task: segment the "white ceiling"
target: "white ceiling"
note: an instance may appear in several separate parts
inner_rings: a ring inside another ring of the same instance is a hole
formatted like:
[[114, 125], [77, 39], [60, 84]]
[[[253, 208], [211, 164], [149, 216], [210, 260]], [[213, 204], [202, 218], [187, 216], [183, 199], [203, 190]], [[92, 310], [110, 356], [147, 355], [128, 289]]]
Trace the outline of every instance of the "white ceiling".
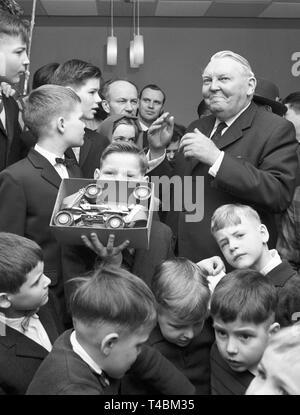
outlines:
[[[140, 0], [140, 16], [145, 17], [235, 17], [260, 18], [300, 18], [300, 0], [192, 0]], [[110, 0], [37, 0], [36, 16], [52, 16], [110, 16]], [[114, 0], [114, 15], [117, 17], [125, 17], [132, 16], [132, 0]], [[31, 14], [33, 0], [18, 0], [18, 2], [23, 9], [26, 16]]]

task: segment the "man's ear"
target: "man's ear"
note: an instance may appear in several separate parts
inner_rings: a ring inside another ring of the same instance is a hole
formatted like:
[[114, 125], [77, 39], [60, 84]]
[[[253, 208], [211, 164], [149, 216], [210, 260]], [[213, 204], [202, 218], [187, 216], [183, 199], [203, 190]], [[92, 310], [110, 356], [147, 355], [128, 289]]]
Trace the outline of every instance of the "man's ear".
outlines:
[[100, 174], [101, 176], [100, 169], [96, 168], [94, 172], [94, 179], [96, 180], [100, 179]]
[[100, 104], [102, 105], [102, 107], [106, 113], [110, 114], [110, 106], [108, 101], [104, 99], [103, 99]]
[[248, 91], [247, 95], [250, 96], [252, 96], [254, 94], [257, 83], [256, 79], [254, 78], [256, 77], [251, 76], [248, 81]]
[[269, 233], [267, 228], [264, 224], [260, 224], [260, 234], [261, 232], [263, 242], [266, 243], [269, 241]]
[[117, 333], [110, 333], [106, 335], [101, 342], [101, 347], [100, 345], [101, 351], [105, 356], [109, 356], [114, 345], [118, 342], [119, 336]]
[[280, 329], [280, 324], [278, 322], [274, 322], [269, 328], [268, 333], [269, 331], [269, 336], [271, 336], [278, 332]]
[[0, 293], [0, 308], [6, 308], [6, 309], [10, 307], [11, 306], [11, 302], [7, 293]]
[[58, 130], [62, 135], [65, 131], [65, 121], [64, 117], [59, 117], [57, 120], [56, 125]]

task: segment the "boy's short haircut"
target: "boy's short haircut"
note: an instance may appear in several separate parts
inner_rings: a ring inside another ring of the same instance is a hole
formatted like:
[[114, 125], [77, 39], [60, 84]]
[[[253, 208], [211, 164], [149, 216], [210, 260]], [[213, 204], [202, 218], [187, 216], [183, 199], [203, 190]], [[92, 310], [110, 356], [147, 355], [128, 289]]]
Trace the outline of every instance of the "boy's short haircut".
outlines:
[[121, 332], [133, 332], [143, 326], [154, 326], [156, 322], [156, 302], [153, 294], [144, 281], [122, 268], [103, 264], [86, 276], [77, 278], [72, 281], [78, 284], [71, 297], [70, 302], [70, 309], [75, 325], [77, 321], [82, 323], [88, 326], [96, 324], [111, 324], [119, 328]]
[[151, 287], [159, 307], [175, 316], [179, 320], [195, 323], [205, 319], [208, 314], [208, 306], [210, 298], [210, 292], [206, 278], [203, 277], [199, 268], [196, 264], [186, 258], [178, 257], [178, 258], [167, 260], [161, 263], [156, 269], [152, 282]]
[[292, 326], [283, 328], [276, 333], [270, 337], [267, 348], [268, 350], [272, 350], [273, 352], [282, 356], [282, 359], [289, 361], [291, 365], [300, 364], [300, 324], [295, 324]]
[[126, 79], [118, 78], [114, 79], [112, 79], [105, 82], [101, 88], [101, 89], [100, 93], [104, 100], [109, 101], [109, 92], [110, 86], [114, 83], [118, 81], [122, 81], [127, 82], [134, 86], [136, 89], [136, 90], [138, 94], [138, 89], [135, 83]]
[[93, 79], [101, 79], [102, 74], [100, 69], [96, 66], [84, 61], [76, 59], [72, 59], [58, 66], [58, 67], [55, 71], [51, 80], [51, 83], [58, 85], [65, 86], [70, 86], [74, 88], [74, 89], [82, 87], [88, 80]]
[[247, 205], [239, 204], [227, 204], [221, 206], [214, 211], [211, 221], [211, 233], [214, 234], [218, 231], [225, 228], [225, 227], [234, 226], [241, 224], [241, 217], [244, 217], [255, 220], [261, 225], [261, 220], [257, 212], [251, 207]]
[[145, 85], [140, 92], [139, 97], [139, 99], [141, 99], [143, 91], [146, 89], [151, 89], [156, 91], [160, 91], [161, 92], [163, 96], [163, 100], [162, 104], [164, 104], [166, 100], [166, 95], [164, 91], [158, 86], [154, 84], [147, 84], [149, 85]]
[[21, 37], [22, 41], [26, 44], [29, 38], [29, 22], [26, 20], [24, 20], [17, 16], [9, 13], [4, 11], [3, 13], [1, 9], [0, 18], [0, 41], [3, 36], [16, 37]]
[[20, 288], [26, 281], [26, 275], [32, 271], [38, 264], [38, 262], [43, 262], [43, 255], [41, 247], [33, 241], [24, 237], [10, 233], [0, 232], [0, 292], [14, 293], [18, 292]]
[[61, 117], [59, 116], [67, 117], [81, 101], [77, 94], [71, 89], [56, 85], [44, 85], [32, 91], [29, 95], [25, 102], [25, 107], [23, 115], [23, 119], [25, 124], [32, 132], [35, 136], [39, 137], [42, 132], [48, 129], [50, 124], [54, 117]]
[[148, 163], [145, 155], [143, 151], [138, 148], [135, 144], [133, 144], [125, 142], [114, 142], [105, 148], [105, 149], [102, 154], [100, 161], [100, 170], [103, 162], [108, 155], [115, 153], [124, 153], [133, 154], [138, 156], [140, 160], [141, 172], [144, 176], [145, 175], [148, 168]]
[[52, 62], [45, 65], [36, 70], [33, 76], [32, 85], [32, 89], [35, 89], [43, 85], [50, 84], [51, 84], [51, 80], [56, 69], [59, 67], [59, 63], [56, 62]]
[[248, 269], [232, 271], [224, 276], [217, 285], [212, 295], [210, 308], [212, 317], [221, 319], [224, 323], [232, 322], [238, 319], [244, 322], [260, 324], [268, 320], [275, 313], [277, 305], [277, 292], [275, 287], [267, 277], [254, 270]]

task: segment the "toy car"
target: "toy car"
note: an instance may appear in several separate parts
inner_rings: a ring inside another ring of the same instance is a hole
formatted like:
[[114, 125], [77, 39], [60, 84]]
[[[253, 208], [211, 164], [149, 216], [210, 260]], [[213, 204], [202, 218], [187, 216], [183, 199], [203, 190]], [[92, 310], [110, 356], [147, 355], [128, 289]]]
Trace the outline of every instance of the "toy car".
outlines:
[[[54, 217], [53, 221], [56, 226], [74, 226], [101, 227], [105, 226], [106, 228], [117, 229], [127, 227], [146, 227], [148, 217], [147, 210], [142, 204], [133, 204], [129, 205], [112, 202], [110, 203], [101, 201], [102, 188], [95, 184], [91, 184], [73, 194], [64, 198], [61, 206], [62, 210], [58, 211]], [[151, 193], [147, 186], [137, 186], [134, 190], [133, 195], [138, 200], [145, 200], [149, 198]]]

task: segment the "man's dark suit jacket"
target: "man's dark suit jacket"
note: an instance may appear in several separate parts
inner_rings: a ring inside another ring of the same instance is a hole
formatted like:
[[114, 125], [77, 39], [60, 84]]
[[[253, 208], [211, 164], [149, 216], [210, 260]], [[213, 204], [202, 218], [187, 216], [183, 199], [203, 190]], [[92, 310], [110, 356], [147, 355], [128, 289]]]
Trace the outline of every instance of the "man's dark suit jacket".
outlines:
[[[61, 182], [61, 178], [49, 161], [33, 149], [31, 149], [27, 157], [21, 160], [0, 173], [0, 231], [15, 233], [33, 240], [39, 244], [43, 250], [45, 267], [45, 274], [50, 277], [53, 285], [57, 284], [57, 271], [60, 261], [60, 250], [59, 245], [51, 231], [49, 225], [59, 186]], [[80, 177], [81, 173], [79, 167], [74, 164], [69, 171], [70, 177]]]
[[[267, 226], [270, 233], [270, 247], [274, 247], [276, 240], [276, 230], [274, 218], [274, 214], [286, 210], [292, 199], [298, 162], [296, 153], [297, 143], [295, 137], [295, 130], [292, 124], [286, 120], [252, 103], [225, 132], [216, 144], [219, 149], [226, 152], [216, 178], [208, 174], [209, 167], [195, 159], [185, 160], [181, 153], [177, 159], [174, 174], [182, 177], [190, 175], [193, 179], [193, 188], [185, 189], [188, 195], [196, 193], [196, 176], [204, 177], [204, 214], [202, 219], [195, 222], [186, 222], [186, 211], [169, 213], [167, 223], [178, 237], [178, 255], [187, 257], [195, 262], [214, 255], [220, 251], [210, 232], [210, 223], [212, 215], [216, 208], [224, 204], [233, 203], [241, 203], [250, 205], [259, 212], [263, 223]], [[198, 128], [204, 135], [209, 136], [215, 123], [215, 117], [211, 115], [194, 122], [189, 126], [188, 131]]]
[[[49, 353], [45, 348], [16, 330], [5, 325], [5, 335], [0, 335], [0, 394], [25, 394], [27, 388], [40, 364]], [[52, 345], [63, 329], [53, 315], [53, 309], [47, 304], [40, 309], [38, 313], [40, 320], [48, 335], [50, 341]]]
[[4, 128], [0, 120], [0, 171], [4, 170], [8, 166], [20, 160], [25, 154], [25, 147], [23, 143], [20, 139], [21, 129], [19, 124], [18, 119], [19, 110], [18, 105], [15, 100], [11, 97], [8, 98], [3, 95], [3, 103], [5, 111], [6, 121], [6, 128]]

